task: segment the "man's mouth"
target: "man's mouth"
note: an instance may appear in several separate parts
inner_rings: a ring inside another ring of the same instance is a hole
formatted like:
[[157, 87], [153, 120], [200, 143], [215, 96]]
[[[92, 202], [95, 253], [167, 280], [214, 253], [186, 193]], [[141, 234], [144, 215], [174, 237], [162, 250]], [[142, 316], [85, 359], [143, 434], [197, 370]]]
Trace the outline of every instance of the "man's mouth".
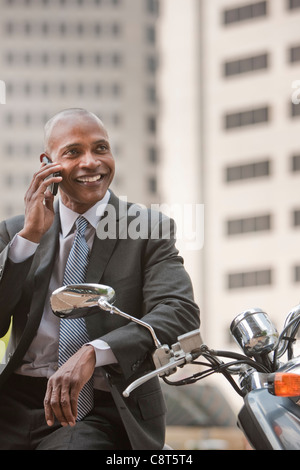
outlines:
[[101, 179], [106, 175], [102, 175], [98, 174], [99, 175], [89, 176], [83, 176], [76, 178], [76, 181], [82, 183], [93, 183], [101, 181]]

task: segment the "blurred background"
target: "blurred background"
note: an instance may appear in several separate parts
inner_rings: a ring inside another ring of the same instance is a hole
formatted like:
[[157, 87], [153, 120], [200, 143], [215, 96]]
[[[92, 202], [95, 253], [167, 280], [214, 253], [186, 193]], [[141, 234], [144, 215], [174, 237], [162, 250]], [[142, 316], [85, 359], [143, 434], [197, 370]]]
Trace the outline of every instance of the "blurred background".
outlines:
[[[116, 161], [116, 176], [112, 188], [118, 195], [142, 204], [193, 205], [204, 204], [204, 245], [197, 249], [188, 249], [184, 240], [177, 241], [194, 286], [195, 296], [202, 313], [202, 335], [208, 346], [217, 349], [235, 349], [229, 334], [230, 323], [237, 314], [250, 307], [260, 307], [269, 314], [277, 327], [281, 330], [287, 312], [300, 301], [300, 136], [300, 52], [300, 0], [2, 0], [0, 16], [0, 79], [6, 83], [6, 104], [0, 104], [0, 150], [1, 176], [0, 219], [23, 212], [23, 198], [33, 173], [39, 166], [39, 156], [43, 149], [43, 124], [56, 112], [67, 107], [84, 107], [97, 114], [104, 122], [109, 133]], [[210, 380], [218, 386], [235, 412], [240, 406], [239, 398], [225, 385], [222, 376]]]

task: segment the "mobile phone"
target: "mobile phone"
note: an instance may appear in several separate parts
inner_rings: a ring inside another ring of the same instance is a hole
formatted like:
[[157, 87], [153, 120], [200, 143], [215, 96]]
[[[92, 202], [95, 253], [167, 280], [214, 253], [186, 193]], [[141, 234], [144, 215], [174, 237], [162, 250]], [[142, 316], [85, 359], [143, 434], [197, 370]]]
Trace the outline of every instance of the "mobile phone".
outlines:
[[[49, 186], [51, 193], [55, 196], [57, 194], [58, 190], [58, 183], [53, 183]], [[47, 164], [51, 164], [52, 162], [46, 154], [43, 154], [42, 158], [42, 162], [46, 163]], [[60, 176], [60, 172], [57, 172], [50, 176]]]

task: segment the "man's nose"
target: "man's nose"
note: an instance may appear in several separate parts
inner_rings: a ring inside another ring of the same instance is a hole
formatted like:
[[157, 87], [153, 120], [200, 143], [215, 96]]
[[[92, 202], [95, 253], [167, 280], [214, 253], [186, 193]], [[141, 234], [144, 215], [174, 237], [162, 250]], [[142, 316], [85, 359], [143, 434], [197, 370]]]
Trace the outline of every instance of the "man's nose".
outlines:
[[82, 155], [80, 163], [83, 166], [87, 166], [91, 168], [95, 168], [99, 166], [101, 163], [99, 158], [90, 151], [87, 151]]

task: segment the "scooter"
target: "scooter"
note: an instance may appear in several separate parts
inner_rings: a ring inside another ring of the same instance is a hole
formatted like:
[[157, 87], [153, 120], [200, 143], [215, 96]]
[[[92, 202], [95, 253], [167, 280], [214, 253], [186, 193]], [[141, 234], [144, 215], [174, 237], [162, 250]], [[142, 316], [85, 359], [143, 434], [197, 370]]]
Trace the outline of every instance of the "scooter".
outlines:
[[[244, 403], [238, 415], [238, 425], [254, 450], [300, 450], [300, 357], [294, 357], [294, 345], [300, 324], [300, 304], [292, 309], [287, 316], [282, 332], [278, 332], [266, 313], [257, 307], [243, 312], [234, 318], [230, 327], [231, 334], [244, 353], [214, 350], [203, 343], [198, 329], [177, 337], [177, 342], [171, 345], [161, 344], [152, 326], [120, 310], [114, 305], [115, 293], [111, 287], [98, 284], [79, 284], [59, 288], [52, 295], [50, 300], [53, 313], [61, 318], [77, 318], [95, 313], [95, 308], [119, 315], [148, 329], [152, 337], [155, 348], [152, 356], [154, 369], [130, 384], [123, 392], [123, 397], [128, 397], [132, 391], [155, 376], [159, 376], [164, 382], [171, 386], [180, 386], [194, 383], [216, 373], [221, 373], [229, 382], [237, 394], [243, 398]], [[199, 371], [187, 377], [176, 380], [170, 380], [170, 376], [186, 365], [196, 366]], [[279, 361], [286, 353], [286, 361]]]

